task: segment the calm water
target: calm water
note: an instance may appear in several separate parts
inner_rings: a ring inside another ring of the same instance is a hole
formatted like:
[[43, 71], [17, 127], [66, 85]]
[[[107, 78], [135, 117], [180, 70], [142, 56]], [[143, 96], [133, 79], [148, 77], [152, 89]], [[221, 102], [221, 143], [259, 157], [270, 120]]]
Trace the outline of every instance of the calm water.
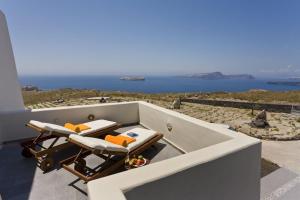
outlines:
[[46, 90], [50, 89], [67, 88], [90, 89], [96, 89], [108, 91], [118, 91], [139, 92], [152, 93], [175, 92], [196, 92], [227, 91], [246, 91], [250, 89], [262, 89], [278, 91], [289, 90], [300, 90], [299, 86], [272, 85], [265, 83], [269, 80], [255, 79], [257, 80], [205, 80], [189, 78], [173, 77], [146, 77], [146, 81], [125, 81], [119, 80], [119, 77], [115, 76], [88, 76], [66, 77], [42, 77], [22, 76], [20, 79], [22, 85], [33, 85]]

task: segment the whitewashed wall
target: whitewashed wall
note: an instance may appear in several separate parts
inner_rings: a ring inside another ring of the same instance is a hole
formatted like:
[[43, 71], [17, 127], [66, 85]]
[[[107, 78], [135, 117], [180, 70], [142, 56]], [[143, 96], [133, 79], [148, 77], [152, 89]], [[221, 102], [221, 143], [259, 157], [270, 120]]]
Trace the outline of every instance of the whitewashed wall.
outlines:
[[[260, 200], [260, 144], [257, 144], [250, 147], [228, 154], [216, 159], [208, 160], [202, 163], [174, 174], [139, 186], [126, 192], [125, 191], [126, 200], [137, 200], [141, 199], [146, 200], [158, 199], [171, 200], [229, 200]], [[201, 149], [197, 157], [196, 153], [191, 159], [197, 160], [201, 154]], [[214, 153], [210, 155], [214, 158]], [[179, 158], [177, 162], [181, 162]], [[170, 163], [170, 169], [172, 166]]]
[[[105, 199], [123, 200], [148, 199], [192, 200], [196, 199], [223, 200], [259, 200], [260, 196], [260, 172], [261, 144], [259, 140], [231, 130], [172, 111], [144, 102], [139, 102], [139, 109], [140, 123], [145, 126], [160, 132], [164, 134], [165, 138], [188, 153], [182, 155], [158, 162], [142, 167], [95, 180], [88, 183], [88, 194], [90, 200]], [[172, 130], [168, 131], [167, 124], [172, 125]]]
[[[190, 152], [196, 150], [222, 142], [229, 140], [234, 136], [234, 132], [229, 130], [224, 129], [207, 122], [200, 120], [166, 109], [160, 107], [155, 105], [144, 102], [139, 102], [139, 106], [140, 124], [146, 127], [157, 131], [164, 134], [165, 138], [173, 143], [178, 147], [186, 152]], [[172, 127], [172, 129], [168, 131], [168, 125]]]
[[0, 135], [3, 135], [0, 138], [0, 142], [4, 142], [16, 140], [24, 138], [32, 137], [37, 135], [37, 133], [24, 125], [31, 120], [36, 120], [45, 122], [58, 124], [62, 125], [67, 122], [79, 123], [88, 121], [88, 115], [93, 114], [95, 117], [95, 119], [104, 119], [113, 121], [117, 122], [121, 124], [130, 124], [139, 122], [138, 103], [136, 102], [129, 103], [117, 103], [99, 104], [83, 106], [61, 107], [55, 108], [41, 109], [29, 110], [25, 111], [0, 113]]
[[20, 85], [18, 81], [18, 77], [13, 53], [10, 39], [6, 21], [4, 14], [0, 10], [0, 112], [12, 111], [16, 111], [25, 110], [24, 105]]

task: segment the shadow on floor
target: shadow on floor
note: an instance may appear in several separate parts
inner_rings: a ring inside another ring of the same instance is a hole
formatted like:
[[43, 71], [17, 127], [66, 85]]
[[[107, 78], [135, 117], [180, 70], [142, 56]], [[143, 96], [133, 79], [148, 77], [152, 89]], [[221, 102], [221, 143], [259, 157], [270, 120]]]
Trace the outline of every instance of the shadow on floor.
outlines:
[[7, 144], [2, 146], [2, 148], [0, 151], [0, 192], [2, 199], [6, 200], [7, 199], [28, 199], [31, 189], [34, 177], [36, 170], [36, 164], [34, 158], [25, 158], [21, 156], [21, 152], [22, 148], [15, 144]]
[[[83, 181], [79, 180], [77, 177], [60, 167], [59, 161], [79, 153], [79, 148], [75, 146], [64, 150], [54, 155], [54, 162], [55, 164], [54, 169], [44, 174], [41, 169], [36, 166], [37, 161], [33, 158], [24, 158], [21, 154], [22, 149], [18, 142], [3, 145], [0, 151], [0, 197], [4, 200], [25, 200], [23, 199], [38, 200], [43, 199], [83, 200], [87, 200], [87, 188]], [[145, 157], [145, 158], [152, 160], [150, 164], [156, 162], [183, 154], [163, 140], [161, 140], [141, 154]], [[92, 156], [88, 161], [92, 164], [101, 164], [101, 159]], [[120, 129], [112, 134], [117, 134], [125, 131], [135, 126]], [[44, 146], [47, 146], [46, 141]], [[125, 169], [118, 171], [120, 172]]]
[[157, 143], [153, 145], [148, 149], [147, 149], [142, 153], [143, 157], [147, 158], [147, 159], [151, 160], [161, 152], [167, 145], [167, 144], [162, 143], [158, 142]]
[[3, 200], [10, 199], [8, 200], [41, 199], [65, 199], [63, 200], [72, 199], [87, 199], [86, 186], [83, 182], [74, 182], [71, 186], [70, 182], [74, 181], [74, 176], [62, 169], [59, 164], [60, 160], [70, 157], [80, 150], [76, 146], [61, 151], [53, 156], [55, 165], [53, 169], [45, 173], [38, 167], [36, 159], [32, 158], [25, 158], [21, 155], [22, 147], [16, 142], [13, 143], [5, 144], [0, 151], [0, 182], [6, 184], [0, 184], [0, 193]]

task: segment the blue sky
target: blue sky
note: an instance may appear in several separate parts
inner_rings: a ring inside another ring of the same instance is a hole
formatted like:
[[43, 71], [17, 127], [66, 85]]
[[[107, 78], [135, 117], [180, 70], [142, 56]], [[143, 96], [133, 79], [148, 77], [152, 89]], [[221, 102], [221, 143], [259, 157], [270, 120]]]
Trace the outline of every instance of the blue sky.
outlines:
[[22, 75], [168, 75], [220, 71], [226, 74], [237, 73], [249, 73], [259, 76], [300, 76], [300, 1], [294, 0], [209, 0], [205, 1], [197, 0], [126, 0], [89, 1], [77, 0], [25, 0], [0, 0], [0, 9], [6, 14], [18, 71]]

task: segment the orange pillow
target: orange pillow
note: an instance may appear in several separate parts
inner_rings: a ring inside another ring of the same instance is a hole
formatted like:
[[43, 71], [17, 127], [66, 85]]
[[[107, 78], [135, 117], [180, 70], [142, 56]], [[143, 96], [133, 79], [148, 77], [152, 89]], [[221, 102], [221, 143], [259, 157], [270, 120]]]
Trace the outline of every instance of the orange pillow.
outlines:
[[76, 124], [76, 129], [79, 128], [80, 132], [83, 131], [90, 129], [92, 129], [90, 127], [84, 124], [78, 124], [77, 126]]
[[70, 123], [65, 123], [64, 127], [73, 131], [75, 131], [76, 128], [74, 124]]
[[71, 123], [67, 123], [63, 126], [66, 128], [76, 132], [76, 133], [80, 133], [82, 131], [90, 129], [91, 128], [83, 124], [75, 125]]
[[127, 144], [129, 144], [136, 141], [136, 139], [134, 138], [121, 135], [117, 135], [119, 136], [115, 136], [117, 137], [121, 139], [122, 139], [126, 140]]
[[114, 144], [120, 145], [126, 147], [128, 146], [127, 141], [121, 138], [115, 137], [117, 136], [110, 135], [106, 135], [105, 140]]
[[120, 145], [125, 147], [129, 146], [127, 145], [133, 142], [137, 140], [134, 138], [132, 138], [124, 136], [118, 135], [119, 136], [107, 135], [105, 138], [105, 140], [114, 144]]

